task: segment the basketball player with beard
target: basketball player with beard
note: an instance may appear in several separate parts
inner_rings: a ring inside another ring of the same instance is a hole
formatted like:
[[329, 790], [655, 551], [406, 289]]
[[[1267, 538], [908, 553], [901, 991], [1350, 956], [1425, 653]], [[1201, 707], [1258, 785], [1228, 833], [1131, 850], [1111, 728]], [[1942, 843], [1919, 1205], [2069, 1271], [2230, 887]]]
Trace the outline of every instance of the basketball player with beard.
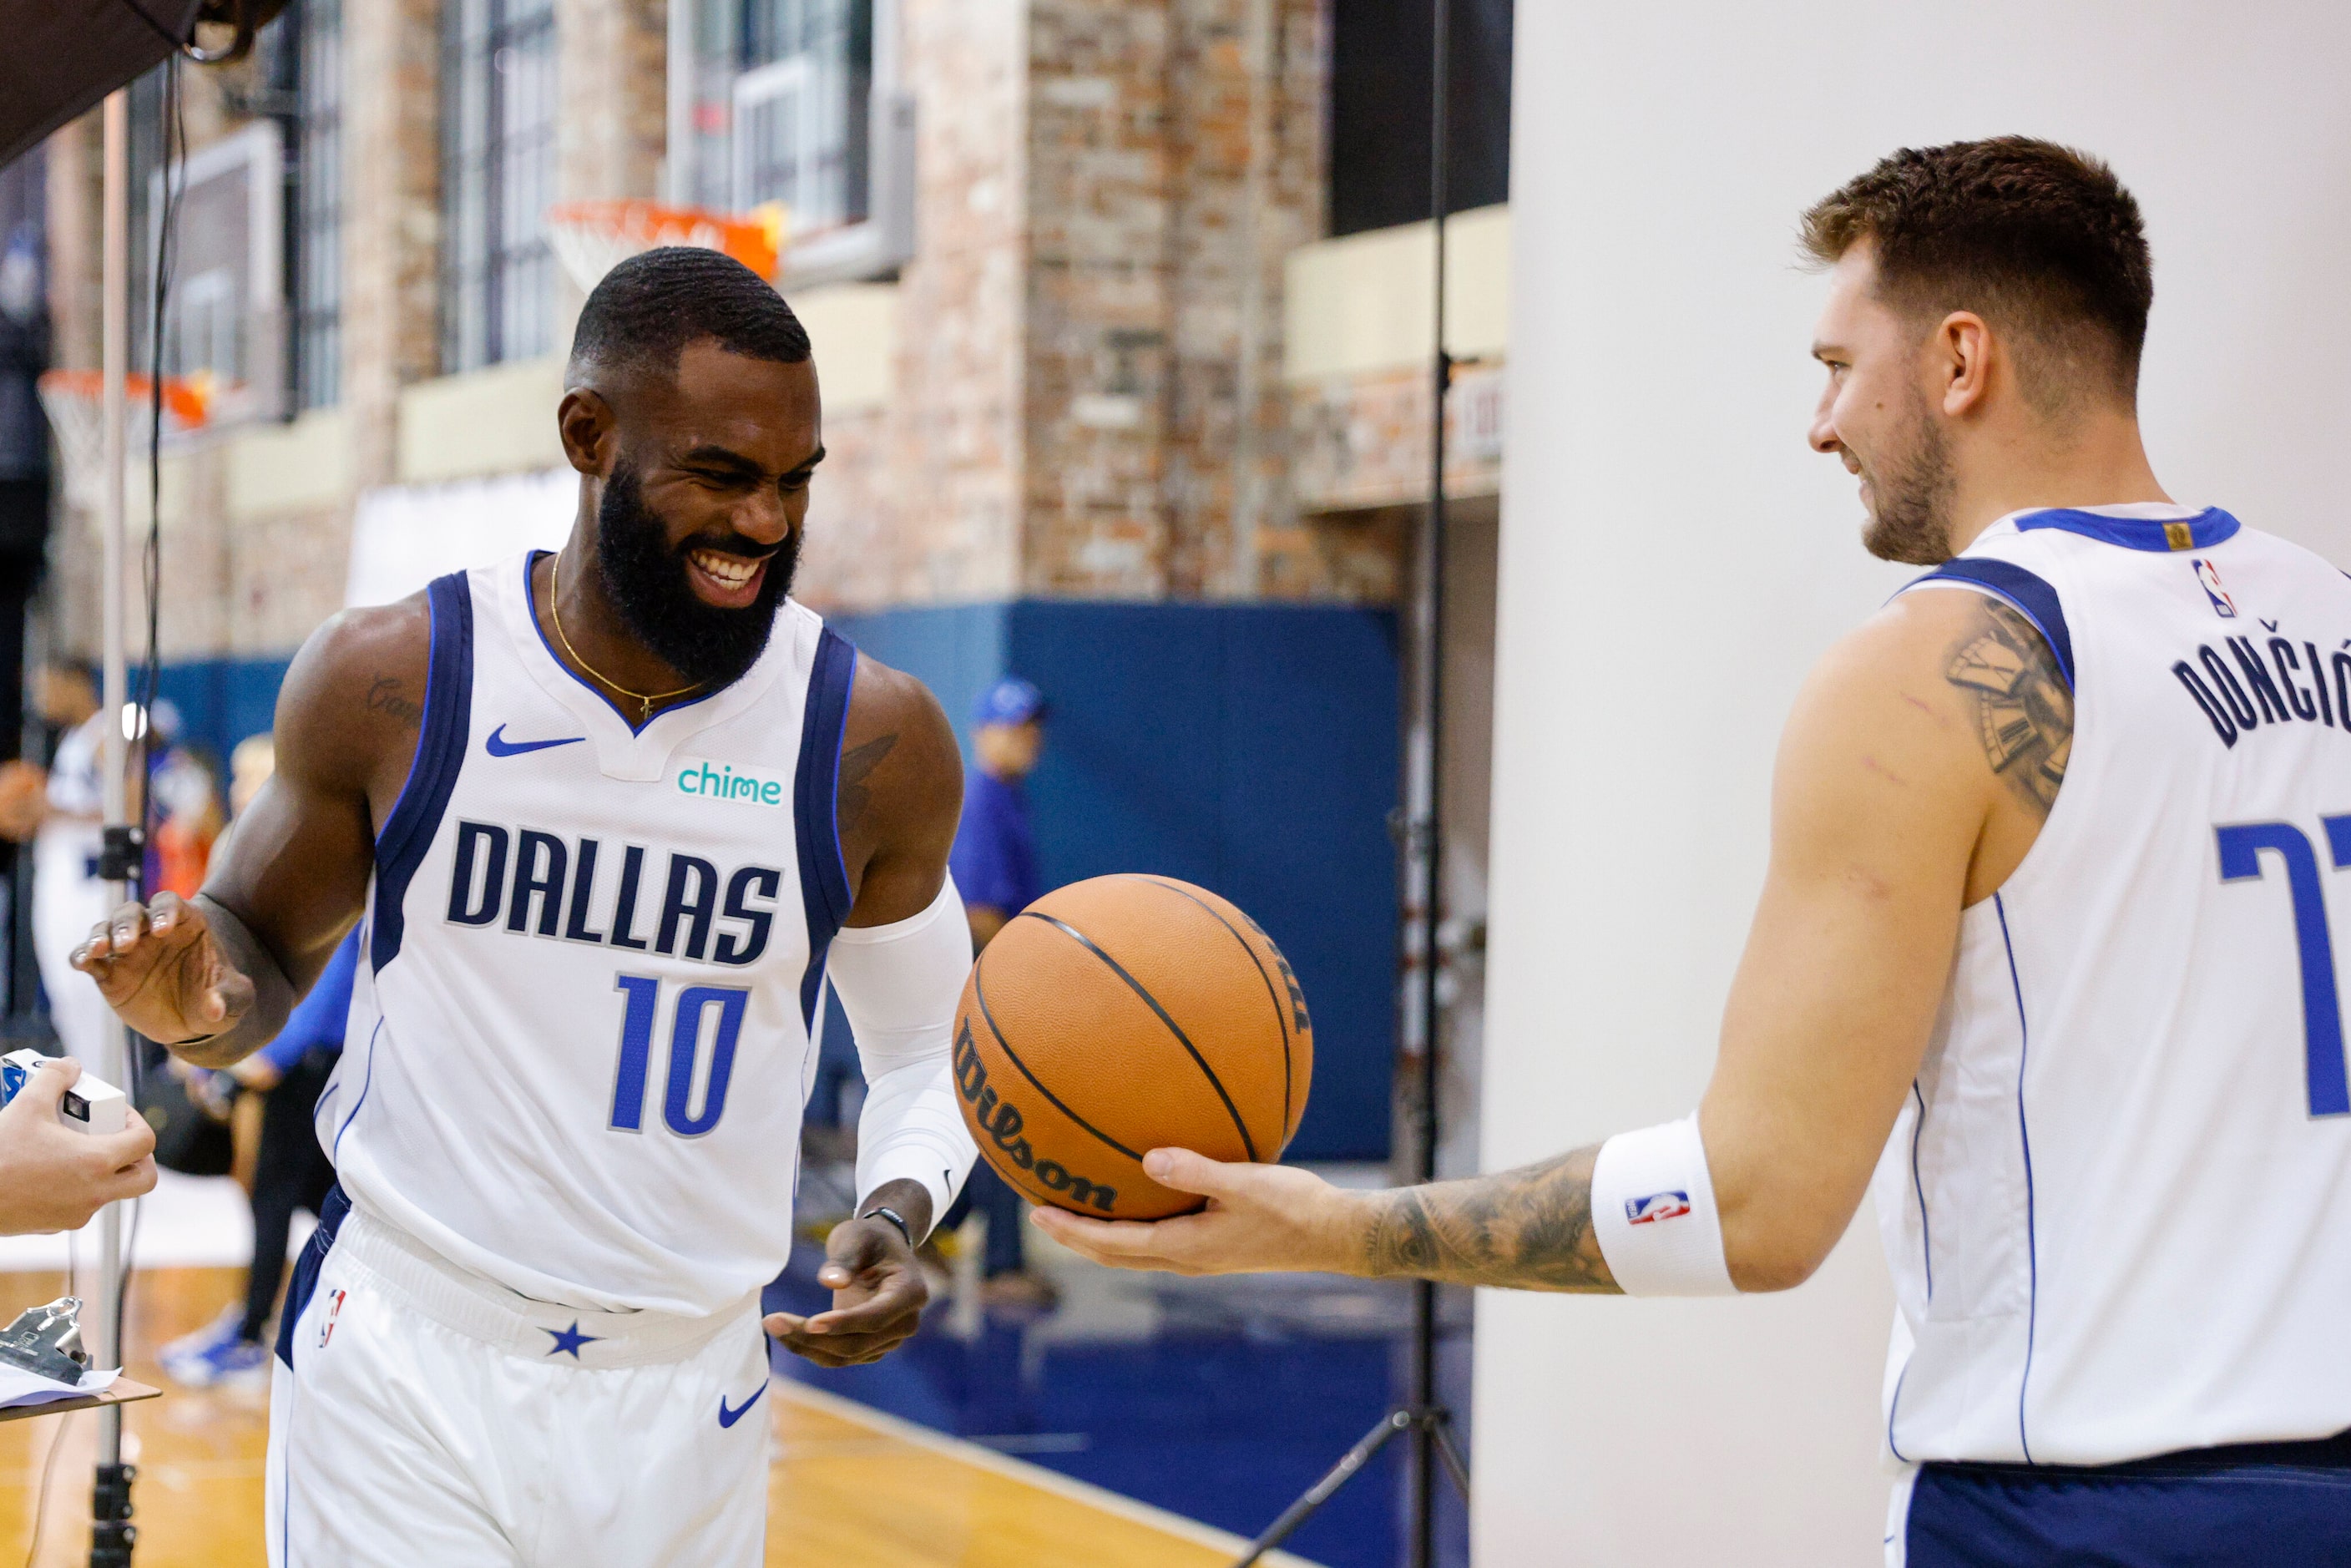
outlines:
[[[119, 909], [76, 956], [130, 1025], [195, 1063], [225, 1067], [268, 1041], [355, 922], [363, 934], [343, 1058], [315, 1118], [340, 1183], [290, 1291], [277, 1348], [267, 1478], [273, 1564], [752, 1564], [763, 1560], [768, 1447], [768, 1336], [827, 1366], [873, 1360], [913, 1333], [926, 1294], [913, 1254], [974, 1159], [949, 1077], [949, 1025], [969, 958], [965, 915], [946, 869], [962, 791], [956, 737], [925, 687], [859, 654], [788, 595], [821, 446], [819, 388], [807, 336], [779, 296], [747, 269], [711, 251], [662, 248], [621, 264], [584, 304], [557, 421], [581, 490], [566, 546], [444, 578], [398, 605], [344, 612], [311, 637], [289, 670], [276, 716], [277, 766], [196, 897]], [[758, 1319], [759, 1292], [787, 1260], [813, 1008], [827, 967], [854, 1026], [870, 1088], [860, 1128], [858, 1216], [831, 1231], [820, 1280], [836, 1292], [829, 1312]]]
[[1858, 477], [1875, 555], [1931, 568], [1825, 656], [1797, 699], [1778, 757], [1769, 871], [1698, 1112], [1503, 1174], [1380, 1193], [1339, 1191], [1304, 1171], [1149, 1152], [1153, 1179], [1210, 1198], [1207, 1212], [1145, 1226], [1038, 1210], [1049, 1231], [1104, 1261], [1194, 1273], [1298, 1268], [1541, 1290], [1680, 1296], [1787, 1290], [1823, 1262], [1872, 1185], [1897, 1298], [1882, 1433], [1899, 1476], [1885, 1544], [1891, 1568], [2095, 1563], [2144, 1568], [2308, 1568], [2351, 1562], [2351, 1112], [2338, 986], [2351, 842], [2351, 583], [2325, 559], [2213, 507], [2175, 504], [2149, 466], [2135, 403], [2153, 275], [2137, 203], [2102, 162], [2042, 141], [2009, 138], [1896, 152], [1805, 214], [1805, 248], [1830, 277], [1813, 350], [1825, 374], [1809, 438]]

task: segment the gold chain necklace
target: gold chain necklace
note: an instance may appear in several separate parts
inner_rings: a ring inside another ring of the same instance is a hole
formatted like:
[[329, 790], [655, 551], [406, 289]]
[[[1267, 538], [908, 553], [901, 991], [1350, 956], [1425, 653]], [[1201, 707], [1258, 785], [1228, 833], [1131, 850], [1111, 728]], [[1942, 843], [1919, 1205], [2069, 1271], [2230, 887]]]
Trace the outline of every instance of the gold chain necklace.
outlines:
[[648, 720], [654, 705], [699, 690], [706, 683], [699, 682], [667, 693], [642, 694], [627, 688], [586, 663], [569, 642], [561, 622], [559, 609], [559, 571], [560, 555], [559, 551], [550, 565], [550, 616], [564, 650], [580, 668], [599, 682], [617, 693], [638, 703], [641, 710], [639, 723]]

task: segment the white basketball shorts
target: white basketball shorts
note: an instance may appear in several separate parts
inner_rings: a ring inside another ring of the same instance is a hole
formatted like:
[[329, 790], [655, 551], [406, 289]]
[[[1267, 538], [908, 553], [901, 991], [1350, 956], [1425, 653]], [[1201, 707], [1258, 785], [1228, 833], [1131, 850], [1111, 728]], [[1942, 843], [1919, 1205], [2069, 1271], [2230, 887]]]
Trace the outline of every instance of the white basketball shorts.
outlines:
[[269, 1564], [276, 1568], [643, 1568], [671, 1563], [754, 1568], [764, 1560], [769, 1432], [767, 1345], [755, 1301], [711, 1319], [574, 1310], [529, 1300], [444, 1261], [394, 1228], [350, 1208], [338, 1188], [289, 1291], [273, 1376], [266, 1486]]

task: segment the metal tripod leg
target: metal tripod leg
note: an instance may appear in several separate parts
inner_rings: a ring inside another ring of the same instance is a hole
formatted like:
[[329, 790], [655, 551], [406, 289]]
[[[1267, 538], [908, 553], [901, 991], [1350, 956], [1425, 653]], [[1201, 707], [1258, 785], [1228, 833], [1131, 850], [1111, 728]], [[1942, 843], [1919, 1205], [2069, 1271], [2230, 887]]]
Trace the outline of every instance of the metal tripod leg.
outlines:
[[1470, 1478], [1468, 1467], [1450, 1434], [1448, 1413], [1440, 1408], [1406, 1408], [1390, 1412], [1261, 1534], [1232, 1568], [1251, 1568], [1297, 1530], [1393, 1438], [1416, 1428], [1426, 1428], [1446, 1469], [1465, 1500], [1469, 1496]]
[[1280, 1545], [1391, 1440], [1416, 1424], [1416, 1412], [1399, 1408], [1382, 1419], [1322, 1478], [1283, 1512], [1269, 1529], [1253, 1541], [1245, 1555], [1235, 1563], [1234, 1568], [1253, 1568], [1266, 1553]]
[[1426, 1412], [1425, 1419], [1430, 1430], [1435, 1447], [1465, 1502], [1470, 1495], [1470, 1477], [1468, 1465], [1451, 1435], [1448, 1413], [1441, 1409]]

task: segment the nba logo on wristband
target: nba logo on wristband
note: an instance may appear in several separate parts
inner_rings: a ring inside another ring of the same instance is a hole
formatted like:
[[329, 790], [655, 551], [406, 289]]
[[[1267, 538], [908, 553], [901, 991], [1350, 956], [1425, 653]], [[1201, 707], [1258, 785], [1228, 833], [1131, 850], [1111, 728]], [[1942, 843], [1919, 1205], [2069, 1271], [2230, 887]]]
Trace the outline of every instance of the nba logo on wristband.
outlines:
[[1642, 1225], [1668, 1219], [1688, 1214], [1692, 1207], [1687, 1191], [1673, 1190], [1626, 1200], [1625, 1208], [1627, 1222], [1633, 1225]]

